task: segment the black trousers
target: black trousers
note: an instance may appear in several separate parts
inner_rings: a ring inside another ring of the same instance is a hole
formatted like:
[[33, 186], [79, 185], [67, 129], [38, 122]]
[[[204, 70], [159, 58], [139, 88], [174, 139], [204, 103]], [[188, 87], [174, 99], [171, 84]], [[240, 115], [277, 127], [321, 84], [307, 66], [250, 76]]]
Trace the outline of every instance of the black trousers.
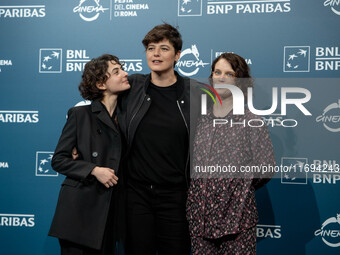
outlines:
[[155, 255], [157, 251], [159, 255], [190, 255], [190, 239], [188, 225], [186, 218], [186, 203], [187, 193], [185, 187], [161, 187], [153, 185], [143, 185], [130, 182], [127, 191], [127, 230], [126, 251], [127, 255]]
[[72, 242], [61, 239], [59, 239], [60, 246], [61, 250], [61, 255], [105, 255], [114, 254], [114, 249], [110, 250], [104, 249], [98, 250], [87, 247], [82, 245], [76, 244]]

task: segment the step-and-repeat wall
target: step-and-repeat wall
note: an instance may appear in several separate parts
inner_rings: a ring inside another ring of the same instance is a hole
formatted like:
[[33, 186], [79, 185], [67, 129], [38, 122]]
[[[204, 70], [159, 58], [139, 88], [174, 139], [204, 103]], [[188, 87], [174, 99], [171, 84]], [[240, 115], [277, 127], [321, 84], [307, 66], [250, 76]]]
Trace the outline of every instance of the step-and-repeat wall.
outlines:
[[[141, 40], [152, 27], [163, 22], [178, 26], [184, 41], [181, 58], [177, 64], [176, 70], [182, 75], [197, 79], [209, 77], [212, 60], [224, 52], [234, 52], [244, 57], [251, 68], [253, 77], [257, 78], [258, 87], [254, 89], [258, 109], [269, 109], [273, 99], [272, 86], [277, 88], [278, 110], [262, 118], [268, 125], [274, 145], [277, 165], [287, 170], [278, 172], [268, 185], [256, 192], [260, 218], [257, 231], [258, 241], [258, 254], [311, 254], [340, 254], [340, 145], [340, 33], [340, 2], [336, 0], [176, 0], [170, 1], [152, 0], [0, 0], [0, 85], [0, 255], [25, 255], [60, 254], [57, 239], [47, 236], [57, 200], [60, 184], [64, 178], [51, 169], [51, 158], [65, 121], [67, 110], [82, 101], [77, 89], [84, 66], [87, 61], [104, 53], [111, 53], [123, 59], [128, 73], [149, 73]], [[288, 104], [286, 116], [279, 113], [286, 101], [284, 96], [302, 104]], [[297, 91], [293, 88], [304, 88]]]

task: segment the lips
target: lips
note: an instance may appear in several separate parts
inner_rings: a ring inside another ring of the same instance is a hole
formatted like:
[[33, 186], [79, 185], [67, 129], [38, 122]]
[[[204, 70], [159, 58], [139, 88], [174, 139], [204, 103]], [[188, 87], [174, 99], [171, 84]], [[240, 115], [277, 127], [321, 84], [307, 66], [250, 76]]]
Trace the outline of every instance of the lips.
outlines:
[[155, 64], [160, 64], [164, 61], [158, 60], [153, 60], [152, 63]]

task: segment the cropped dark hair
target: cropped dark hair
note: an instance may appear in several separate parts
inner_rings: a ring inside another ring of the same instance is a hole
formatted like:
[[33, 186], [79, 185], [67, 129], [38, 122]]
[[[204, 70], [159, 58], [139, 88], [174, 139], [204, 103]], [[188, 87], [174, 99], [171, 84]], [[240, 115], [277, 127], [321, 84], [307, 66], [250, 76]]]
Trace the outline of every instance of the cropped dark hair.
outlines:
[[110, 75], [107, 71], [108, 67], [108, 62], [114, 62], [120, 65], [123, 65], [119, 61], [118, 57], [108, 54], [104, 54], [97, 58], [91, 59], [85, 66], [82, 76], [82, 80], [79, 85], [78, 88], [80, 92], [82, 97], [87, 100], [99, 100], [103, 98], [103, 90], [98, 89], [97, 86], [98, 83], [101, 84], [106, 82]]
[[163, 23], [165, 24], [158, 25], [156, 26], [147, 33], [142, 42], [146, 50], [150, 43], [157, 43], [167, 38], [174, 48], [176, 53], [182, 49], [183, 42], [181, 36], [181, 35], [178, 30], [178, 29], [170, 25], [171, 24]]
[[250, 74], [250, 69], [244, 58], [236, 54], [232, 53], [223, 53], [213, 61], [211, 69], [211, 73], [209, 78], [212, 79], [213, 73], [215, 70], [215, 66], [217, 62], [221, 59], [224, 59], [229, 62], [235, 72], [235, 77], [238, 78], [248, 78], [246, 79], [236, 79], [236, 83], [235, 85], [239, 87], [243, 92], [246, 98], [247, 96], [247, 88], [249, 87], [253, 87], [253, 80]]

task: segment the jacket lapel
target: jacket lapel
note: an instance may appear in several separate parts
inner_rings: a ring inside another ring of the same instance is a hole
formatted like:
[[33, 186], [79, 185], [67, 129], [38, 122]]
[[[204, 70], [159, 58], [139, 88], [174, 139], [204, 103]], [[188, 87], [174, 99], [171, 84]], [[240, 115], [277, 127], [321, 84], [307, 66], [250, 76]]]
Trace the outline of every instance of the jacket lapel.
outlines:
[[98, 101], [93, 101], [92, 104], [92, 112], [97, 113], [97, 118], [102, 122], [108, 126], [115, 131], [118, 132], [117, 128], [116, 127], [113, 123], [106, 110], [102, 104]]

